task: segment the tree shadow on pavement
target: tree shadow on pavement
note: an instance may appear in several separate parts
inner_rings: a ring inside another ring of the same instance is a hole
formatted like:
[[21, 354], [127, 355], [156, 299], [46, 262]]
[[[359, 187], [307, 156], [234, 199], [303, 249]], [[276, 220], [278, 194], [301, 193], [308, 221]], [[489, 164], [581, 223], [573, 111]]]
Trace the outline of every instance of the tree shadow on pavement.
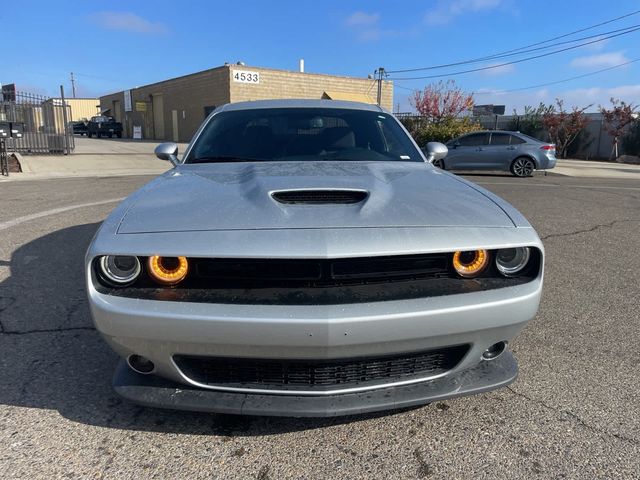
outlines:
[[371, 414], [330, 419], [301, 419], [240, 416], [156, 409], [137, 406], [121, 399], [111, 388], [111, 378], [118, 359], [95, 330], [90, 315], [84, 286], [83, 267], [84, 254], [99, 224], [93, 223], [61, 229], [21, 246], [13, 252], [10, 263], [10, 276], [0, 283], [0, 405], [56, 410], [64, 417], [74, 422], [110, 428], [206, 435], [239, 436], [265, 435], [318, 428], [387, 415], [390, 413]]

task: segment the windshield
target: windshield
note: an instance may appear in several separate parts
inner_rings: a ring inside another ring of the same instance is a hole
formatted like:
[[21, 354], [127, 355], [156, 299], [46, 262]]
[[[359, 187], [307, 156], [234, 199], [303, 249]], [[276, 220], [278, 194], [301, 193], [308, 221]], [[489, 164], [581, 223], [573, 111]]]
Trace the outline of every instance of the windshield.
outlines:
[[303, 161], [326, 160], [353, 161], [424, 161], [406, 133], [392, 116], [381, 112], [331, 108], [274, 108], [270, 109], [252, 109], [222, 112], [212, 117], [196, 141], [184, 163], [238, 161]]

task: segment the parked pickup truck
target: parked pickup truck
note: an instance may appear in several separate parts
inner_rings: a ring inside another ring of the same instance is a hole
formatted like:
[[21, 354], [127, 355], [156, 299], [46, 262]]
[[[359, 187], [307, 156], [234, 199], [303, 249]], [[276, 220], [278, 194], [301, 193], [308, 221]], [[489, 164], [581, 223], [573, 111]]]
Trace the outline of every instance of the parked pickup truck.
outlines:
[[69, 124], [73, 134], [77, 134], [82, 136], [87, 134], [87, 121], [85, 120], [83, 121], [73, 121]]
[[107, 136], [112, 138], [114, 135], [121, 139], [122, 135], [122, 125], [120, 122], [116, 122], [112, 117], [102, 116], [93, 116], [87, 124], [87, 133], [88, 137], [95, 136], [99, 138], [103, 136]]

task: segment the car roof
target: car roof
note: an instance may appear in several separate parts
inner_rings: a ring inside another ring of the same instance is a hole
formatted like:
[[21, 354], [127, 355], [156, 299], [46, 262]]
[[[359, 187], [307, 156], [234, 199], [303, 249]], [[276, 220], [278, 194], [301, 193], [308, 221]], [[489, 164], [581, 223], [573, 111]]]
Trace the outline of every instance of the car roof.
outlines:
[[497, 130], [491, 130], [485, 129], [487, 130], [478, 130], [461, 135], [460, 134], [461, 137], [474, 134], [495, 133], [516, 134], [520, 134], [522, 133], [517, 131]]
[[232, 111], [252, 109], [279, 108], [333, 108], [381, 112], [386, 111], [377, 105], [350, 101], [315, 99], [278, 99], [276, 100], [264, 100], [240, 102], [227, 104], [221, 107], [221, 111]]
[[531, 142], [533, 141], [541, 143], [545, 143], [544, 141], [523, 133], [519, 131], [499, 130], [480, 130], [471, 132], [461, 135], [456, 138], [462, 138], [471, 135], [475, 134], [498, 133], [513, 135], [523, 137], [527, 139], [527, 140]]

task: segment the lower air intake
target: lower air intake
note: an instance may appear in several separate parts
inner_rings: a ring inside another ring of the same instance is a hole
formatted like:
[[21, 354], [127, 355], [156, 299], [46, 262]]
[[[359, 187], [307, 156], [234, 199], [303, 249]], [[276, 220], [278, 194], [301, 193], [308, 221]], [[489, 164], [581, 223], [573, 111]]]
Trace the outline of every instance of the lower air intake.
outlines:
[[397, 355], [328, 360], [298, 360], [256, 359], [176, 355], [174, 359], [177, 365], [185, 376], [198, 383], [213, 386], [283, 390], [311, 390], [326, 391], [389, 383], [415, 378], [426, 378], [442, 374], [454, 368], [462, 359], [469, 349], [467, 344], [437, 349]]

